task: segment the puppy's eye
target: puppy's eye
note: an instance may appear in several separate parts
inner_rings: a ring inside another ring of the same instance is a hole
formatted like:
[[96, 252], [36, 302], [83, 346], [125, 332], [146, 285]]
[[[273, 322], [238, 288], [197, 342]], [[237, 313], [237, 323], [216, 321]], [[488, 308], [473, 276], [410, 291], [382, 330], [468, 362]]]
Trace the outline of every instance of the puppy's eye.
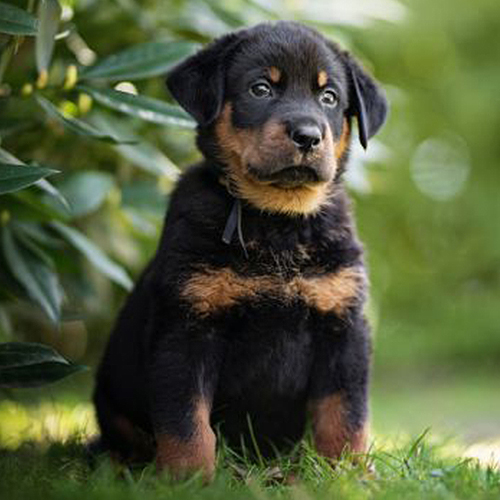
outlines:
[[333, 107], [337, 105], [338, 101], [338, 97], [335, 91], [329, 88], [322, 90], [319, 96], [319, 99], [322, 104], [326, 106]]
[[259, 81], [251, 86], [249, 90], [250, 94], [253, 96], [257, 98], [267, 98], [272, 96], [272, 90], [270, 86], [267, 82], [263, 81]]

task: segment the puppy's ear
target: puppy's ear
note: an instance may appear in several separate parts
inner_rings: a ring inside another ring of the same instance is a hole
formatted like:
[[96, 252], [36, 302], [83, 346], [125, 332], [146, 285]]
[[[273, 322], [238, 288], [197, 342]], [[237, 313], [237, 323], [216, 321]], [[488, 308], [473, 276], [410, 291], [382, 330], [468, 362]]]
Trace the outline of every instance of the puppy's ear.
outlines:
[[235, 45], [240, 35], [232, 33], [219, 38], [200, 51], [185, 60], [175, 67], [168, 73], [166, 83], [171, 94], [183, 108], [195, 118], [199, 125], [205, 126], [211, 123], [220, 113], [224, 97], [224, 82], [225, 76], [224, 65], [230, 49]]
[[385, 122], [388, 110], [388, 103], [385, 94], [381, 88], [369, 74], [355, 61], [349, 56], [347, 60], [347, 65], [350, 75], [350, 102], [349, 111], [357, 117], [360, 143], [365, 150], [369, 139], [376, 134]]

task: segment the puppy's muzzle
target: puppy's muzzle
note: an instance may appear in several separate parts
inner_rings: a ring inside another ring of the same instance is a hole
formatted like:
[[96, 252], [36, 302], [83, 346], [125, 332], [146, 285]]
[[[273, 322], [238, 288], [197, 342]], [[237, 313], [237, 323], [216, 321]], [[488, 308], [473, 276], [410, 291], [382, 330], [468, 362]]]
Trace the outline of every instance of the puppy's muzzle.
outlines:
[[276, 184], [285, 187], [294, 187], [306, 184], [315, 184], [321, 182], [321, 180], [318, 171], [312, 167], [299, 165], [297, 166], [286, 167], [270, 175], [267, 180], [272, 184]]

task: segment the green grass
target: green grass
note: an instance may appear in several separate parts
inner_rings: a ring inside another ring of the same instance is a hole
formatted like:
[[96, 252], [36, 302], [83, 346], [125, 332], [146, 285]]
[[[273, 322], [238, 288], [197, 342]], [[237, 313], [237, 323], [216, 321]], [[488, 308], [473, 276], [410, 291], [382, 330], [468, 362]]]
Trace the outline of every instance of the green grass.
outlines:
[[334, 467], [316, 455], [306, 442], [302, 443], [292, 455], [258, 465], [236, 455], [223, 445], [219, 451], [217, 476], [212, 484], [203, 487], [199, 476], [180, 483], [173, 483], [166, 477], [158, 478], [152, 465], [132, 471], [101, 457], [93, 466], [88, 463], [83, 446], [84, 438], [73, 435], [65, 443], [52, 440], [26, 441], [16, 448], [0, 450], [0, 498], [9, 500], [37, 498], [62, 500], [95, 499], [146, 500], [156, 498], [181, 500], [186, 499], [216, 500], [265, 499], [319, 500], [326, 499], [490, 499], [500, 499], [500, 471], [471, 459], [461, 458], [450, 454], [445, 445], [429, 444], [429, 436], [423, 435], [398, 447], [374, 448], [355, 465], [347, 458]]
[[[0, 399], [0, 499], [89, 500], [99, 499], [142, 500], [155, 499], [246, 500], [289, 499], [293, 500], [360, 499], [500, 499], [500, 434], [498, 426], [500, 413], [495, 376], [478, 374], [439, 378], [433, 375], [430, 381], [376, 377], [373, 389], [372, 416], [374, 443], [369, 453], [354, 466], [348, 459], [333, 467], [315, 454], [306, 441], [290, 456], [259, 464], [237, 456], [224, 446], [220, 447], [216, 480], [205, 488], [198, 477], [176, 485], [156, 475], [153, 466], [130, 471], [103, 458], [90, 467], [85, 457], [84, 442], [97, 431], [87, 392], [76, 389], [77, 378], [40, 390], [13, 391], [9, 398]], [[497, 468], [488, 465], [492, 453], [496, 453]], [[422, 429], [430, 426], [432, 430], [420, 439], [412, 436], [422, 435]], [[469, 457], [480, 457], [481, 462]]]

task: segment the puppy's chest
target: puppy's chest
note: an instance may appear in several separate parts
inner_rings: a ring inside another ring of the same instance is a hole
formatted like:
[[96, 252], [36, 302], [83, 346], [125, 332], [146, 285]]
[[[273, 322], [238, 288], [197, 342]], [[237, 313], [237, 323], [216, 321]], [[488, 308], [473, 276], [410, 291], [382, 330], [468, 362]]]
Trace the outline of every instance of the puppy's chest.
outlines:
[[365, 288], [365, 273], [362, 265], [348, 265], [328, 266], [326, 262], [316, 259], [307, 247], [299, 245], [292, 250], [278, 252], [268, 248], [256, 250], [249, 248], [249, 258], [244, 261], [232, 262], [220, 267], [200, 266], [192, 271], [182, 284], [180, 292], [182, 299], [188, 303], [193, 312], [201, 316], [219, 315], [237, 309], [266, 310], [268, 314], [278, 315], [280, 311], [303, 309], [311, 309], [323, 314], [334, 313], [338, 316], [344, 315], [348, 308], [361, 299]]

